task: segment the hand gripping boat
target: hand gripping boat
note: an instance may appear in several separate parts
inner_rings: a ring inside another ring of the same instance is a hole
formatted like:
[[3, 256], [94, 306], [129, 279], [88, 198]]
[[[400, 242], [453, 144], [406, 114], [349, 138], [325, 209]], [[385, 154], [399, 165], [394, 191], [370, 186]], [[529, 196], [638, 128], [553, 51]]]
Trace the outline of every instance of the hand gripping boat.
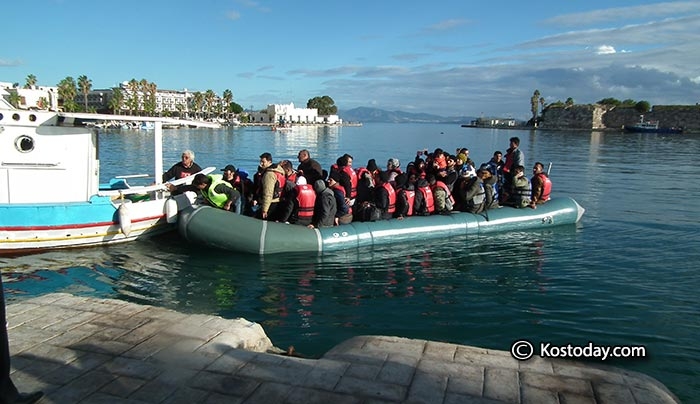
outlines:
[[310, 229], [304, 226], [264, 221], [207, 206], [187, 207], [179, 213], [178, 227], [180, 234], [189, 241], [215, 248], [260, 255], [293, 252], [308, 252], [319, 253], [372, 246], [406, 243], [415, 243], [430, 239], [472, 236], [501, 232], [535, 230], [553, 226], [578, 223], [585, 210], [574, 200], [567, 197], [554, 198], [536, 209], [503, 207], [478, 214], [455, 212], [445, 215], [420, 216], [372, 222], [354, 222], [350, 224], [318, 229]]

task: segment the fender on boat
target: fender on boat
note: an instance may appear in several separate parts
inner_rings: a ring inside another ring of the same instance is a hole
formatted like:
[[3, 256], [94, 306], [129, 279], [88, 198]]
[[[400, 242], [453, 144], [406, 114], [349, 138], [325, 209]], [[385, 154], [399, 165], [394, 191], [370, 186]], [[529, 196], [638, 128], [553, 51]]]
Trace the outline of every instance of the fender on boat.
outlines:
[[312, 252], [317, 253], [390, 244], [415, 243], [423, 240], [456, 237], [475, 238], [482, 234], [539, 229], [545, 227], [576, 223], [581, 220], [584, 210], [576, 201], [570, 198], [555, 198], [535, 209], [503, 207], [478, 214], [456, 212], [446, 215], [435, 215], [424, 217], [409, 217], [402, 220], [395, 219], [372, 222], [355, 222], [345, 225], [316, 229], [311, 229], [301, 226], [265, 221], [206, 206], [189, 207], [179, 212], [178, 228], [181, 235], [191, 242], [222, 249], [261, 255], [292, 252]]
[[128, 203], [122, 202], [118, 209], [118, 214], [120, 229], [126, 238], [129, 236], [131, 229], [131, 219], [129, 210]]
[[172, 197], [167, 200], [165, 205], [166, 217], [167, 223], [172, 224], [177, 222], [178, 216], [178, 202]]

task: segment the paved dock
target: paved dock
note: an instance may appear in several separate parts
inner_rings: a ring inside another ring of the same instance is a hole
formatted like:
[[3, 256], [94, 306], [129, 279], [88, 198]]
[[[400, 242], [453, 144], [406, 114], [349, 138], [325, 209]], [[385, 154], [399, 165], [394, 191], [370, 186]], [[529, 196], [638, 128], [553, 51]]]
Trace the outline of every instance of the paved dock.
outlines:
[[269, 353], [275, 349], [258, 324], [243, 319], [229, 320], [207, 315], [189, 315], [165, 309], [114, 300], [77, 297], [67, 294], [50, 294], [7, 306], [13, 379], [22, 391], [42, 390], [47, 394], [40, 403], [336, 403], [427, 403], [677, 403], [678, 399], [656, 380], [642, 374], [607, 366], [594, 366], [571, 361], [536, 359], [518, 362], [508, 352], [430, 341], [380, 336], [361, 336], [350, 339], [336, 346], [319, 359], [308, 359]]

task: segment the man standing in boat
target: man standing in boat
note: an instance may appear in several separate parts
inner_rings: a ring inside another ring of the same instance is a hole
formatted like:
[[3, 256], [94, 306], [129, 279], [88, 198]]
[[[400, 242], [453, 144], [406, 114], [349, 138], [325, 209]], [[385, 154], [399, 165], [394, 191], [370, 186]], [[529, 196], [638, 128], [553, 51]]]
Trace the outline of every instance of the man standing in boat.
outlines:
[[323, 178], [323, 171], [321, 165], [315, 160], [311, 158], [308, 150], [304, 149], [298, 152], [298, 160], [300, 164], [298, 165], [297, 170], [298, 175], [303, 175], [306, 179], [307, 183], [311, 185], [315, 184], [316, 180]]
[[181, 161], [175, 164], [167, 171], [163, 174], [162, 179], [169, 191], [173, 192], [178, 188], [168, 183], [166, 181], [181, 179], [197, 173], [202, 170], [198, 164], [194, 162], [195, 155], [193, 151], [189, 150], [184, 150], [181, 156]]

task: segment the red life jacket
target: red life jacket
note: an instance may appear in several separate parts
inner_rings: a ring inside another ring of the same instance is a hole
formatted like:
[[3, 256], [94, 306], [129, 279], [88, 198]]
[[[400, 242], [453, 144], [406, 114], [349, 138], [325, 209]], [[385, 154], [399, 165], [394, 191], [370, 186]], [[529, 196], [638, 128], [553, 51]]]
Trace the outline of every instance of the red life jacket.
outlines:
[[388, 195], [389, 203], [387, 210], [387, 213], [391, 214], [395, 213], [396, 207], [396, 194], [394, 188], [389, 183], [385, 183], [381, 186], [387, 191]]
[[293, 173], [286, 177], [286, 180], [291, 182], [294, 184], [296, 184], [297, 178], [297, 172], [293, 172]]
[[504, 167], [503, 165], [502, 171], [504, 174], [508, 174], [514, 169], [513, 165], [514, 161], [513, 153], [514, 149], [510, 149], [506, 152]]
[[[345, 189], [343, 186], [338, 183], [335, 184], [335, 185], [330, 188], [341, 192], [343, 199], [344, 202], [342, 203], [345, 203], [346, 194]], [[350, 206], [348, 206], [348, 213], [351, 214], [352, 214], [352, 207]]]
[[418, 191], [422, 193], [424, 200], [426, 204], [426, 209], [428, 214], [432, 214], [433, 213], [435, 209], [434, 204], [434, 199], [432, 191], [430, 187], [426, 186], [427, 187], [420, 187], [419, 186]]
[[552, 185], [551, 181], [548, 176], [544, 173], [538, 173], [537, 175], [543, 183], [543, 188], [541, 196], [538, 196], [538, 201], [540, 201], [544, 202], [550, 200], [551, 191]]
[[296, 197], [298, 204], [298, 210], [297, 215], [299, 219], [305, 218], [309, 218], [309, 219], [313, 217], [316, 194], [312, 186], [308, 184], [295, 186], [296, 193]]
[[436, 181], [434, 185], [430, 186], [434, 193], [435, 188], [438, 187], [442, 188], [446, 193], [446, 194], [453, 206], [455, 202], [447, 185], [445, 184], [441, 181]]
[[408, 207], [407, 212], [407, 216], [412, 216], [413, 214], [413, 207], [415, 199], [415, 194], [416, 194], [415, 190], [408, 190], [404, 189], [400, 191], [398, 191], [403, 193], [406, 197]]
[[273, 199], [275, 199], [282, 198], [284, 194], [284, 187], [286, 183], [286, 178], [284, 174], [277, 171], [273, 171], [273, 172], [277, 178], [277, 180], [274, 189], [273, 195]]
[[357, 190], [358, 180], [357, 173], [349, 166], [344, 166], [342, 170], [344, 172], [349, 176], [351, 184], [350, 199], [354, 199], [357, 195]]

